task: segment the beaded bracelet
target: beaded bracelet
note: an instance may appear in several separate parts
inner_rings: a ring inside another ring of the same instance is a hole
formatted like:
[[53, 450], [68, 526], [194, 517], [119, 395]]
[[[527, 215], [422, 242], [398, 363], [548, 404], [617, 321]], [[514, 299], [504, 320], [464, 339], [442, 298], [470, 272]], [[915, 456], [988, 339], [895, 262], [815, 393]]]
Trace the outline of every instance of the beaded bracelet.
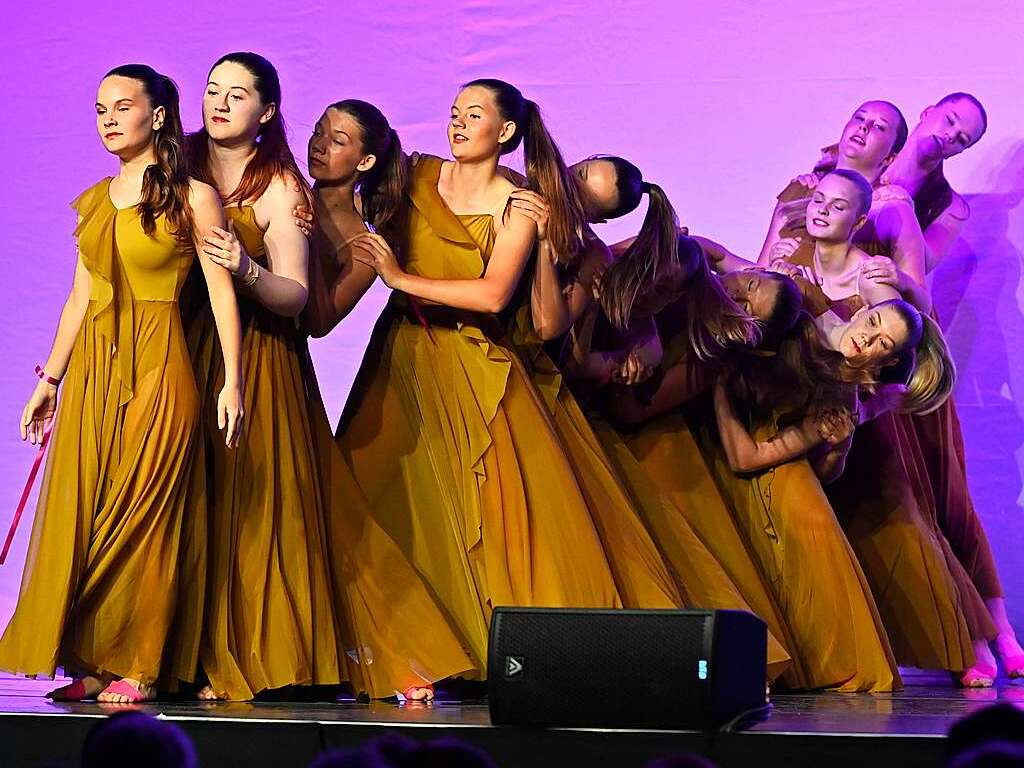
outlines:
[[53, 386], [59, 386], [61, 379], [49, 376], [41, 366], [37, 365], [35, 368], [35, 373], [39, 379], [46, 381], [49, 384]]

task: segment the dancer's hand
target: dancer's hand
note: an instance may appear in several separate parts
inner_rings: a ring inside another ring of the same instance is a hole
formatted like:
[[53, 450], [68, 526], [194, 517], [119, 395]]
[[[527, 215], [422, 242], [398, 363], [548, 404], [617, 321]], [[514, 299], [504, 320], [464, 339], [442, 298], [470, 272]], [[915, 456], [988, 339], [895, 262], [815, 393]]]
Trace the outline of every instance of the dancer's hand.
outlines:
[[357, 261], [374, 269], [389, 288], [395, 289], [398, 281], [403, 273], [391, 248], [383, 237], [375, 233], [363, 232], [348, 240], [345, 245], [351, 245], [353, 258]]
[[903, 201], [913, 206], [913, 199], [907, 190], [901, 186], [894, 184], [884, 183], [874, 188], [872, 196], [872, 203], [882, 203], [892, 201]]
[[786, 229], [803, 228], [806, 224], [806, 210], [811, 198], [806, 197], [778, 204], [773, 216], [772, 231], [778, 234]]
[[646, 363], [636, 349], [628, 353], [622, 363], [615, 371], [612, 379], [617, 383], [627, 386], [633, 386], [647, 380], [653, 374], [654, 368]]
[[243, 395], [241, 385], [225, 383], [219, 394], [217, 404], [218, 428], [225, 431], [225, 443], [228, 448], [235, 448], [242, 434], [244, 413], [243, 406]]
[[537, 242], [543, 242], [546, 238], [546, 229], [550, 215], [550, 210], [547, 200], [540, 194], [527, 189], [516, 189], [510, 196], [511, 206], [533, 220], [537, 226]]
[[824, 442], [831, 445], [837, 445], [848, 439], [854, 432], [856, 423], [852, 413], [846, 407], [840, 408], [829, 408], [818, 411], [810, 417], [818, 437]]
[[[783, 262], [783, 265], [787, 265], [788, 261], [799, 248], [803, 239], [799, 237], [792, 237], [790, 238], [783, 238], [772, 245], [769, 252], [769, 259], [770, 268], [776, 271], [781, 271], [791, 265], [784, 267], [780, 264], [780, 269], [776, 269], [776, 262]], [[790, 274], [787, 272], [781, 272], [784, 274]], [[799, 271], [799, 267], [795, 268]]]
[[315, 218], [314, 211], [304, 204], [299, 204], [293, 210], [293, 215], [296, 226], [300, 229], [307, 238], [311, 236], [315, 228]]
[[899, 276], [897, 267], [893, 259], [883, 256], [872, 256], [862, 262], [860, 268], [859, 281], [867, 281], [879, 285], [887, 285], [898, 289], [899, 283]]
[[800, 174], [791, 180], [811, 189], [815, 189], [819, 181], [819, 177], [813, 173], [808, 173], [804, 174]]
[[214, 262], [228, 270], [233, 276], [238, 277], [246, 274], [250, 266], [250, 258], [234, 232], [233, 223], [229, 221], [227, 230], [214, 226], [204, 238], [203, 253]]
[[40, 379], [23, 411], [20, 428], [21, 440], [27, 440], [34, 445], [41, 443], [46, 429], [52, 420], [56, 409], [57, 397], [57, 386]]

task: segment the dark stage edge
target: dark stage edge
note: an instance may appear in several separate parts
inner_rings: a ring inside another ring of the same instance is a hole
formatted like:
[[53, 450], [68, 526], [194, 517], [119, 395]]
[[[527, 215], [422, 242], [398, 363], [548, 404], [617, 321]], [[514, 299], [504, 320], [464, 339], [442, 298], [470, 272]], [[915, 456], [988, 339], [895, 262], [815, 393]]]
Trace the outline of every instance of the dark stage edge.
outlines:
[[[204, 768], [225, 766], [303, 768], [325, 747], [351, 747], [388, 732], [425, 740], [452, 735], [485, 749], [502, 768], [597, 764], [613, 768], [641, 767], [654, 757], [691, 752], [708, 756], [723, 768], [746, 766], [846, 766], [887, 765], [936, 767], [942, 765], [943, 737], [950, 725], [969, 712], [997, 701], [1010, 701], [1024, 708], [1024, 682], [1001, 681], [995, 689], [970, 691], [953, 687], [944, 676], [910, 673], [905, 691], [892, 694], [846, 694], [774, 695], [772, 717], [744, 732], [718, 734], [684, 731], [495, 728], [490, 725], [486, 705], [477, 703], [398, 706], [380, 703], [369, 705], [289, 702], [225, 703], [157, 702], [139, 708], [180, 724], [195, 740]], [[53, 704], [41, 697], [54, 683], [0, 677], [0, 766], [23, 767], [74, 763], [87, 730], [113, 709], [93, 703]]]

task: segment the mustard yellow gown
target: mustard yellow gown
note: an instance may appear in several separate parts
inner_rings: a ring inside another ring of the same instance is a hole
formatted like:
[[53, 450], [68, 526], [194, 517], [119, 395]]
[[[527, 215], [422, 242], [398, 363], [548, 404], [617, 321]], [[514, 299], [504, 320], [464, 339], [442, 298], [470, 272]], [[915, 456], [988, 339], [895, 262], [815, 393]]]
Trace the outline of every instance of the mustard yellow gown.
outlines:
[[[793, 689], [830, 689], [842, 691], [888, 691], [901, 688], [901, 679], [868, 582], [808, 460], [794, 460], [768, 470], [741, 475], [731, 471], [722, 448], [710, 401], [688, 411], [701, 449], [753, 558], [772, 593], [786, 626], [785, 641], [794, 663], [781, 680]], [[755, 439], [766, 439], [778, 430], [774, 420], [752, 429]]]
[[[857, 428], [842, 476], [827, 487], [828, 495], [872, 589], [895, 655], [901, 665], [961, 671], [975, 663], [972, 639], [994, 636], [995, 629], [984, 602], [939, 525], [943, 507], [935, 501], [962, 501], [964, 484], [944, 488], [948, 496], [935, 496], [930, 480], [938, 457], [928, 450], [942, 440], [921, 439], [926, 427], [940, 422], [951, 411], [943, 405], [939, 412], [921, 417], [889, 412]], [[859, 296], [829, 298], [814, 282], [799, 281], [807, 310], [816, 316], [830, 309], [845, 320], [864, 305]], [[804, 240], [788, 260], [814, 274], [814, 241], [803, 226], [783, 230], [783, 237], [800, 236]], [[859, 230], [855, 243], [871, 255], [889, 255], [888, 248], [876, 238], [872, 223]], [[810, 196], [812, 189], [794, 180], [778, 197], [783, 202]]]
[[[443, 307], [422, 305], [419, 319], [404, 297], [395, 293], [377, 324], [336, 435], [376, 518], [408, 555], [440, 601], [471, 655], [477, 676], [484, 675], [489, 620], [493, 607], [506, 605], [537, 606], [619, 607], [621, 600], [584, 495], [542, 399], [510, 344], [500, 318]], [[407, 272], [433, 278], [476, 278], [482, 274], [496, 238], [491, 215], [454, 215], [437, 192], [441, 159], [421, 157], [412, 174], [404, 256]]]
[[[533, 327], [529, 301], [516, 314], [511, 338], [513, 347], [518, 353], [552, 420], [552, 424], [570, 462], [595, 524], [624, 606], [628, 608], [676, 608], [685, 606], [685, 587], [677, 573], [671, 569], [639, 513], [640, 502], [634, 497], [580, 407], [557, 367], [545, 351], [541, 340]], [[706, 607], [699, 604], [689, 603], [693, 607]]]
[[[470, 663], [422, 584], [383, 531], [357, 521], [366, 519], [361, 497], [332, 439], [304, 341], [292, 319], [276, 315], [256, 301], [239, 296], [243, 327], [243, 379], [246, 421], [244, 438], [235, 450], [226, 449], [213, 410], [225, 372], [209, 306], [201, 307], [190, 324], [189, 343], [204, 405], [206, 472], [203, 498], [194, 498], [197, 507], [208, 507], [209, 555], [205, 610], [200, 643], [200, 666], [216, 694], [232, 699], [249, 699], [263, 690], [292, 685], [328, 685], [347, 680], [374, 696], [387, 696], [413, 685], [422, 685], [467, 669]], [[266, 248], [251, 206], [235, 206], [225, 211], [250, 257], [266, 267]], [[427, 626], [439, 625], [437, 632], [424, 636], [406, 633], [391, 619], [409, 614]], [[387, 564], [391, 573], [373, 570]]]
[[[304, 393], [294, 320], [273, 314], [257, 302], [240, 294], [245, 432], [237, 448], [228, 450], [216, 422], [216, 400], [224, 379], [223, 359], [208, 302], [185, 320], [201, 398], [204, 429], [205, 482], [202, 497], [192, 501], [207, 510], [209, 538], [206, 598], [200, 644], [200, 665], [214, 692], [231, 699], [250, 699], [259, 691], [295, 684], [338, 684], [344, 677], [324, 530], [324, 515]], [[249, 256], [266, 268], [266, 253], [252, 207], [232, 205], [225, 212]]]
[[[594, 431], [638, 505], [639, 512], [669, 567], [677, 577], [688, 607], [747, 610], [763, 618], [768, 626], [768, 679], [776, 680], [792, 663], [786, 647], [788, 631], [779, 609], [734, 522], [681, 410], [663, 413], [633, 430], [617, 429], [594, 412], [590, 418]], [[685, 362], [689, 357], [689, 339], [685, 332], [666, 337], [662, 371]], [[697, 364], [690, 366], [694, 388], [713, 381], [713, 364]]]
[[179, 314], [178, 295], [194, 257], [192, 248], [178, 243], [161, 216], [152, 237], [145, 233], [136, 208], [117, 209], [109, 198], [109, 177], [88, 189], [72, 203], [81, 218], [75, 232], [81, 259], [91, 278], [90, 304], [77, 337], [60, 394], [55, 426], [16, 611], [0, 641], [0, 667], [19, 673], [51, 677], [60, 666], [66, 674], [112, 674], [152, 684], [159, 678], [171, 626], [178, 614], [194, 615], [202, 605], [179, 602], [180, 580], [201, 577], [202, 564], [181, 557], [189, 542], [204, 539], [203, 519], [187, 516], [185, 497], [195, 451], [199, 401]]

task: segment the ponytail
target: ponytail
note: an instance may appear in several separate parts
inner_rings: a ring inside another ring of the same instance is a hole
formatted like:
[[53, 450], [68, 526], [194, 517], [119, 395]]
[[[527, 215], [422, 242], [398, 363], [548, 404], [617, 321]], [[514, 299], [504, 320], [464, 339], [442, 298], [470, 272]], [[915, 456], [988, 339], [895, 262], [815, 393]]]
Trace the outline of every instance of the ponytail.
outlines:
[[520, 91], [509, 83], [494, 78], [482, 78], [466, 83], [463, 87], [484, 87], [493, 94], [499, 113], [503, 119], [515, 123], [514, 135], [501, 146], [501, 154], [511, 153], [523, 142], [526, 177], [531, 189], [545, 197], [550, 207], [548, 239], [559, 260], [566, 264], [573, 264], [584, 251], [583, 233], [586, 222], [582, 201], [561, 154], [542, 119], [538, 104], [523, 97]]
[[583, 232], [586, 222], [582, 201], [577, 186], [572, 180], [559, 150], [543, 122], [538, 105], [529, 99], [525, 101], [526, 125], [524, 132], [524, 161], [527, 179], [530, 186], [547, 200], [551, 210], [548, 226], [548, 239], [554, 251], [564, 263], [573, 263], [583, 251]]
[[356, 99], [346, 99], [332, 104], [327, 108], [348, 114], [358, 125], [361, 132], [360, 140], [364, 154], [376, 156], [376, 161], [371, 168], [360, 176], [357, 182], [362, 204], [362, 217], [390, 241], [396, 227], [397, 218], [403, 206], [408, 182], [408, 171], [398, 134], [390, 125], [383, 113], [375, 105]]
[[165, 114], [163, 125], [156, 131], [155, 148], [157, 162], [144, 171], [141, 198], [136, 207], [146, 234], [152, 236], [155, 231], [157, 217], [164, 216], [176, 238], [184, 242], [190, 242], [192, 237], [192, 212], [189, 203], [190, 185], [188, 168], [183, 151], [184, 137], [180, 116], [179, 93], [175, 83], [168, 77], [157, 72], [146, 64], [128, 64], [112, 69], [105, 77], [117, 76], [132, 79], [141, 83], [153, 108], [163, 107]]
[[680, 237], [681, 252], [688, 244], [693, 246], [686, 250], [695, 254], [696, 264], [689, 274], [682, 298], [684, 303], [690, 346], [700, 360], [718, 359], [723, 353], [736, 347], [754, 347], [760, 342], [762, 334], [758, 322], [740, 309], [728, 294], [710, 268], [706, 255], [699, 244], [689, 238]]
[[927, 414], [937, 409], [951, 396], [956, 378], [956, 369], [943, 335], [937, 324], [928, 315], [921, 315], [922, 323], [922, 332], [920, 341], [912, 355], [913, 369], [907, 381], [907, 390], [905, 394], [903, 408], [909, 412], [917, 414]]
[[650, 201], [641, 229], [634, 241], [607, 269], [601, 281], [601, 303], [604, 313], [616, 328], [625, 329], [630, 323], [634, 304], [639, 296], [653, 294], [661, 282], [679, 266], [679, 247], [678, 218], [664, 191], [657, 185], [644, 182]]

